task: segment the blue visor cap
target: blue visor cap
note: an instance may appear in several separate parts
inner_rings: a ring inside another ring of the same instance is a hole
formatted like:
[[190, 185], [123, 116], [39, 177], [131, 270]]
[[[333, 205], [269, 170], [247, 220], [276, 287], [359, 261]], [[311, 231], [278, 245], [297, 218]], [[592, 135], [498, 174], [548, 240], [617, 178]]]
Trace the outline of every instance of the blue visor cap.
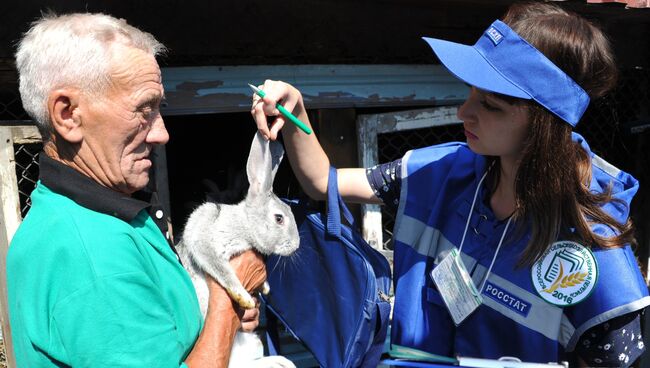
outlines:
[[589, 103], [589, 97], [585, 91], [557, 66], [504, 23], [497, 20], [487, 29], [475, 45], [470, 46], [432, 38], [423, 37], [447, 69], [458, 78], [480, 89], [524, 99], [532, 99], [574, 127], [578, 123]]

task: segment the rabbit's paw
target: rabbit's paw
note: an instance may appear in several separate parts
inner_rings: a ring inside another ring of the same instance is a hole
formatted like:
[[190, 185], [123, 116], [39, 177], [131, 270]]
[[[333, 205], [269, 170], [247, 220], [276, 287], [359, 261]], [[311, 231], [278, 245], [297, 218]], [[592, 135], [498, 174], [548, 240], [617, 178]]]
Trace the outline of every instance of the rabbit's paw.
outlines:
[[256, 307], [256, 304], [254, 299], [248, 294], [243, 294], [235, 292], [231, 292], [233, 293], [229, 293], [232, 299], [243, 308], [246, 309], [252, 309]]
[[248, 367], [255, 368], [296, 368], [295, 364], [286, 358], [282, 356], [268, 356], [252, 361]]

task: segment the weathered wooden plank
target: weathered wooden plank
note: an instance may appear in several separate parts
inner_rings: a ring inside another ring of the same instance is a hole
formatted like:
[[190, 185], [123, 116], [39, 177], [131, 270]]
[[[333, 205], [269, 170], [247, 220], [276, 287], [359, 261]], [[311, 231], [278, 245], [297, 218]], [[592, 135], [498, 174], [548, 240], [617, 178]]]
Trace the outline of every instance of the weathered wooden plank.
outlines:
[[16, 366], [13, 350], [8, 310], [6, 272], [6, 259], [9, 243], [18, 226], [21, 221], [20, 206], [15, 168], [13, 131], [11, 127], [0, 127], [0, 205], [1, 209], [0, 214], [0, 324], [1, 322], [8, 367], [12, 368]]
[[23, 144], [38, 143], [42, 141], [42, 138], [36, 126], [13, 126], [9, 129], [11, 130], [11, 134], [14, 144]]
[[259, 66], [225, 66], [166, 68], [162, 69], [166, 98], [166, 104], [160, 109], [165, 116], [176, 115], [250, 111], [252, 92], [247, 84], [262, 84], [265, 79], [282, 80], [290, 83], [301, 90], [307, 109], [394, 106], [424, 106], [457, 104], [465, 100], [468, 94], [468, 88], [443, 67], [436, 65], [263, 65]]
[[[378, 163], [378, 144], [377, 139], [378, 133], [377, 129], [379, 115], [360, 115], [357, 121], [357, 129], [359, 146], [358, 155], [361, 166], [366, 168], [374, 166]], [[383, 250], [383, 237], [380, 205], [361, 205], [362, 229], [362, 234], [365, 240], [374, 248], [378, 250]]]

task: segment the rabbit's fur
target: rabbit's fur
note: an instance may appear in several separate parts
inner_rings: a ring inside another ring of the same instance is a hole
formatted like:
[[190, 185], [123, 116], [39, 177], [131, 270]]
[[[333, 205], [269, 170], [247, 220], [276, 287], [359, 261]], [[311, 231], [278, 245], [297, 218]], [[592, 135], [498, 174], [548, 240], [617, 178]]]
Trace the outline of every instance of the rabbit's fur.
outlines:
[[[205, 271], [216, 280], [241, 307], [249, 309], [255, 307], [255, 301], [242, 285], [228, 262], [234, 256], [252, 248], [263, 254], [291, 255], [299, 246], [299, 236], [295, 220], [289, 206], [278, 198], [272, 191], [273, 179], [284, 153], [282, 146], [279, 142], [267, 140], [257, 132], [252, 143], [247, 163], [246, 170], [250, 186], [244, 200], [237, 204], [231, 205], [208, 202], [201, 205], [192, 212], [188, 219], [184, 229], [182, 238], [177, 247], [180, 258], [191, 277], [197, 293], [202, 314], [206, 314], [209, 294], [204, 275]], [[255, 365], [251, 361], [262, 356], [262, 344], [257, 335], [239, 332], [233, 347], [230, 366], [265, 367], [294, 367], [291, 362], [281, 357], [268, 357], [258, 360]], [[268, 287], [266, 283], [264, 291], [268, 292]]]

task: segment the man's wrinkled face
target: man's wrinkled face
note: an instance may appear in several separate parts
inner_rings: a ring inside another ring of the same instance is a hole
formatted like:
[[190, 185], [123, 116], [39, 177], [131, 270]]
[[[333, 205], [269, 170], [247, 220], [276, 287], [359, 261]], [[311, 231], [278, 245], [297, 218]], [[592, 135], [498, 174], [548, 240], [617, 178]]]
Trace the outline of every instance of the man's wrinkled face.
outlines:
[[81, 99], [83, 139], [79, 152], [84, 164], [90, 169], [93, 177], [103, 185], [120, 192], [130, 194], [145, 187], [149, 180], [149, 171], [152, 165], [150, 158], [153, 146], [157, 144], [165, 144], [169, 139], [159, 108], [164, 95], [160, 70], [155, 57], [139, 49], [116, 43], [111, 46], [112, 60], [110, 69], [111, 85], [103, 95], [83, 95]]

